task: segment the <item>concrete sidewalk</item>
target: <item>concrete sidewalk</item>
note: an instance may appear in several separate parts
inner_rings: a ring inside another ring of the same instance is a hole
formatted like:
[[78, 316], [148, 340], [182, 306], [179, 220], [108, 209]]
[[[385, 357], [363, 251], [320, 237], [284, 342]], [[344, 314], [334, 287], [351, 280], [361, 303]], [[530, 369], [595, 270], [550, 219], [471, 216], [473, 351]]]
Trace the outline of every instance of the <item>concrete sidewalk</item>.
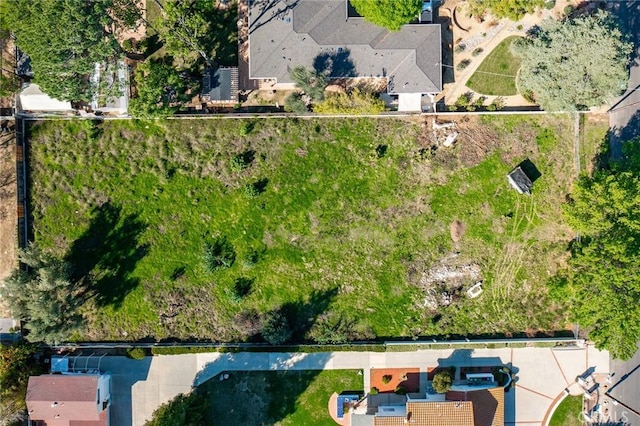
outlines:
[[[554, 399], [575, 381], [575, 377], [591, 367], [602, 373], [609, 373], [609, 353], [589, 347], [567, 349], [537, 348], [523, 348], [422, 350], [411, 352], [383, 352], [269, 353], [250, 352], [236, 353], [214, 353], [156, 356], [138, 362], [122, 357], [106, 357], [102, 363], [102, 369], [111, 371], [113, 378], [113, 422], [115, 426], [132, 425], [143, 425], [158, 406], [172, 399], [180, 393], [186, 392], [225, 371], [278, 370], [359, 369], [406, 367], [416, 367], [426, 374], [428, 368], [439, 366], [484, 366], [502, 364], [510, 366], [517, 375], [516, 386], [505, 395], [505, 424], [541, 424]], [[363, 383], [365, 391], [370, 387], [368, 383]], [[366, 382], [369, 376], [365, 373], [364, 378]]]

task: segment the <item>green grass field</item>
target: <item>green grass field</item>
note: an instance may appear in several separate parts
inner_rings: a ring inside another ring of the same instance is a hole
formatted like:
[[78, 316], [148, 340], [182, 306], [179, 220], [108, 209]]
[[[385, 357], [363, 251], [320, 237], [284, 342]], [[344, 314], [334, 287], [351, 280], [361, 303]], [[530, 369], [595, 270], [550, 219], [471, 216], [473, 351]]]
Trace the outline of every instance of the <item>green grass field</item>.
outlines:
[[549, 423], [549, 426], [579, 426], [583, 425], [581, 414], [582, 412], [582, 396], [568, 396], [559, 405], [554, 412]]
[[[112, 121], [94, 125], [87, 121], [38, 122], [31, 130], [31, 199], [35, 242], [74, 264], [74, 275], [88, 284], [95, 295], [86, 306], [87, 330], [77, 339], [160, 339], [169, 338], [235, 341], [253, 338], [256, 315], [276, 310], [283, 312], [294, 330], [293, 340], [321, 340], [335, 333], [348, 340], [389, 336], [518, 333], [564, 329], [562, 307], [549, 302], [544, 283], [563, 262], [571, 232], [563, 223], [560, 210], [573, 178], [572, 122], [569, 116], [509, 116], [459, 121], [460, 138], [457, 146], [432, 152], [431, 129], [415, 122], [393, 119], [172, 120], [161, 122]], [[475, 300], [463, 296], [471, 282], [460, 283], [452, 293], [452, 304], [433, 310], [425, 309], [424, 277], [440, 265], [453, 268], [470, 264], [479, 267], [485, 292]], [[509, 169], [529, 157], [541, 172], [531, 197], [518, 195], [506, 182]], [[224, 238], [232, 245], [236, 261], [228, 268], [211, 272], [204, 263], [205, 244]], [[457, 219], [467, 228], [459, 242], [451, 241], [450, 224]], [[601, 141], [584, 139], [584, 146], [595, 146]]]
[[363, 391], [363, 378], [358, 370], [326, 370], [322, 371], [234, 372], [230, 373], [230, 379], [221, 382], [216, 378], [200, 386], [199, 392], [204, 391], [208, 396], [211, 408], [210, 417], [214, 424], [233, 424], [254, 425], [274, 424], [283, 425], [335, 425], [328, 412], [328, 401], [333, 392], [352, 391]]
[[474, 91], [480, 94], [487, 95], [493, 95], [508, 96], [517, 94], [516, 81], [517, 72], [520, 67], [520, 60], [516, 57], [512, 55], [509, 49], [512, 42], [519, 38], [518, 36], [511, 36], [502, 41], [484, 60], [468, 81], [467, 86]]

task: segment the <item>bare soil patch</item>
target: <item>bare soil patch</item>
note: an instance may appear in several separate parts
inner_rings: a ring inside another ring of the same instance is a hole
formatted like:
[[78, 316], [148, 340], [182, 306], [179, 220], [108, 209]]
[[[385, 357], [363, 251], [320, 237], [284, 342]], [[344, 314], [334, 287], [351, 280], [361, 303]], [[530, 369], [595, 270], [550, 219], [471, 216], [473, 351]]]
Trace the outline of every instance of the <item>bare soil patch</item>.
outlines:
[[[15, 152], [13, 133], [0, 136], [0, 280], [9, 276], [16, 266], [17, 224], [17, 196]], [[4, 316], [5, 312], [0, 304], [0, 316]]]

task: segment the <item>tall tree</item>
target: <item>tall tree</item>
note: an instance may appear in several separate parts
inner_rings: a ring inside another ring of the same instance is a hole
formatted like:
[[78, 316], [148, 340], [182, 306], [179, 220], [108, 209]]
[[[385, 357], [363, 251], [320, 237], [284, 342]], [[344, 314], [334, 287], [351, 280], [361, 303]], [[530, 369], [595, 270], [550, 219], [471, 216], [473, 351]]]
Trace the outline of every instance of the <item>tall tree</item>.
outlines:
[[522, 19], [526, 13], [533, 13], [537, 7], [542, 7], [544, 4], [544, 0], [469, 0], [469, 5], [472, 15], [481, 18], [488, 12], [498, 18], [507, 18], [516, 21]]
[[205, 17], [207, 12], [212, 8], [212, 2], [200, 0], [176, 0], [166, 2], [163, 8], [163, 15], [154, 25], [165, 43], [168, 53], [173, 56], [182, 58], [187, 63], [193, 62], [193, 54], [198, 55], [204, 59], [207, 64], [212, 63], [207, 47], [210, 36], [209, 23]]
[[103, 0], [97, 1], [75, 0], [5, 0], [1, 11], [6, 25], [15, 34], [18, 47], [30, 55], [36, 81], [46, 93], [53, 97], [64, 100], [77, 100], [90, 101], [92, 93], [91, 85], [86, 77], [93, 72], [96, 62], [111, 62], [122, 54], [114, 35], [121, 29], [136, 26], [139, 21], [139, 13], [134, 0]]
[[178, 72], [171, 64], [164, 62], [159, 62], [148, 59], [137, 67], [135, 73], [137, 96], [130, 100], [129, 111], [134, 117], [143, 118], [156, 118], [169, 115], [179, 109], [179, 103], [188, 99], [186, 92], [188, 85]]
[[310, 69], [303, 66], [295, 66], [290, 72], [291, 79], [295, 82], [296, 86], [301, 89], [304, 93], [317, 102], [324, 100], [324, 91], [327, 85], [327, 79], [325, 75], [313, 69]]
[[640, 335], [640, 216], [640, 167], [618, 167], [596, 171], [592, 177], [583, 176], [577, 184], [570, 203], [565, 208], [567, 221], [580, 236], [580, 240], [573, 243], [569, 269], [551, 282], [551, 290], [554, 297], [569, 304], [570, 318], [589, 330], [589, 337], [599, 347], [608, 349], [615, 358], [628, 359], [638, 350], [636, 345]]
[[518, 79], [520, 88], [532, 92], [536, 100], [545, 110], [554, 111], [586, 110], [590, 107], [603, 105], [622, 92], [627, 83], [627, 66], [632, 48], [632, 44], [626, 41], [613, 18], [607, 12], [599, 11], [596, 14], [563, 21], [545, 20], [536, 35], [516, 41], [512, 44], [514, 51], [522, 60]]
[[27, 340], [34, 342], [45, 342], [49, 344], [56, 344], [66, 340], [76, 331], [81, 328], [83, 319], [78, 310], [84, 301], [83, 290], [74, 284], [70, 278], [70, 268], [68, 264], [41, 251], [35, 245], [28, 250], [20, 252], [20, 261], [29, 267], [28, 271], [16, 270], [9, 278], [5, 280], [0, 288], [0, 294], [7, 304], [14, 318], [25, 320], [28, 332]]
[[399, 31], [402, 26], [417, 18], [420, 15], [423, 2], [422, 0], [350, 0], [350, 2], [357, 12], [368, 21], [376, 25], [386, 28], [391, 31]]

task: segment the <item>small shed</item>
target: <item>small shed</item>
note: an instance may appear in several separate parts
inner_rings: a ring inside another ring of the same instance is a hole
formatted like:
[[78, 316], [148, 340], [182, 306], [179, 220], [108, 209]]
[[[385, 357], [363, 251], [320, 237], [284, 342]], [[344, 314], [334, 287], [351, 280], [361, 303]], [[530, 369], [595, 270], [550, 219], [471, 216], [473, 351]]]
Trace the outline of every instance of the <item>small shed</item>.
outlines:
[[238, 67], [209, 67], [204, 70], [202, 82], [202, 88], [201, 97], [204, 102], [221, 103], [238, 103]]
[[523, 170], [520, 165], [519, 165], [510, 172], [507, 176], [509, 182], [511, 186], [521, 194], [526, 194], [530, 195], [533, 184], [532, 180], [529, 177]]

